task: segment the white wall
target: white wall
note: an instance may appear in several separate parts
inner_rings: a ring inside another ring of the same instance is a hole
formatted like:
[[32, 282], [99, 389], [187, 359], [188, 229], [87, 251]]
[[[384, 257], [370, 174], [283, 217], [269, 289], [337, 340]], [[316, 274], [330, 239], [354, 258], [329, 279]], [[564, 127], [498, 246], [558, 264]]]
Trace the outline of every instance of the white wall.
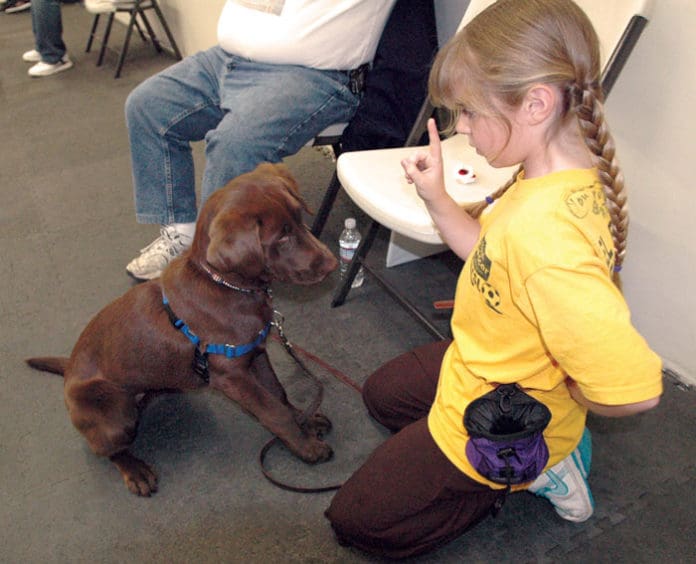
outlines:
[[651, 20], [607, 102], [607, 112], [629, 191], [631, 217], [627, 260], [623, 275], [625, 295], [631, 307], [634, 323], [664, 360], [666, 365], [691, 383], [696, 383], [696, 239], [691, 229], [696, 227], [696, 193], [691, 176], [696, 155], [696, 142], [693, 132], [696, 121], [696, 37], [693, 33], [696, 23], [696, 3], [691, 0], [656, 0]]
[[[215, 45], [216, 41], [217, 22], [225, 0], [159, 0], [160, 7], [181, 52], [185, 56]], [[147, 19], [152, 23], [157, 35], [161, 40], [165, 48], [169, 48], [166, 38], [159, 25], [156, 17], [152, 11], [146, 11]], [[118, 19], [126, 24], [128, 19], [125, 15], [119, 14]]]

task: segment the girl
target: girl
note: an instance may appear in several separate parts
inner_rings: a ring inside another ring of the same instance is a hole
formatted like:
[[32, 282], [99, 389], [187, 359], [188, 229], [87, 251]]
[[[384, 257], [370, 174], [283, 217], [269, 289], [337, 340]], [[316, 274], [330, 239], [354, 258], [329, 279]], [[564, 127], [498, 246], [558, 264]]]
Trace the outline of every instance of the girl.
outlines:
[[661, 361], [632, 326], [627, 305], [613, 280], [625, 256], [627, 217], [623, 179], [614, 157], [614, 145], [603, 116], [598, 38], [586, 15], [570, 0], [499, 0], [471, 21], [439, 52], [430, 75], [429, 89], [433, 102], [454, 112], [456, 131], [467, 135], [472, 145], [495, 168], [521, 164], [515, 178], [468, 213], [445, 192], [438, 131], [432, 119], [428, 125], [430, 145], [401, 162], [408, 180], [414, 184], [446, 243], [466, 262], [458, 282], [451, 325], [453, 342], [427, 345], [392, 360], [367, 379], [362, 393], [371, 416], [396, 433], [378, 448], [338, 492], [326, 513], [339, 541], [382, 556], [401, 558], [431, 550], [457, 537], [501, 503], [506, 487], [479, 474], [467, 455], [469, 438], [462, 419], [468, 404], [502, 384], [514, 384], [547, 407], [552, 416], [542, 436], [550, 453], [542, 474], [514, 487], [548, 498], [562, 518], [579, 522], [591, 517], [594, 503], [586, 481], [591, 462], [591, 440], [585, 424], [587, 410], [606, 416], [626, 416], [655, 407], [662, 392]]

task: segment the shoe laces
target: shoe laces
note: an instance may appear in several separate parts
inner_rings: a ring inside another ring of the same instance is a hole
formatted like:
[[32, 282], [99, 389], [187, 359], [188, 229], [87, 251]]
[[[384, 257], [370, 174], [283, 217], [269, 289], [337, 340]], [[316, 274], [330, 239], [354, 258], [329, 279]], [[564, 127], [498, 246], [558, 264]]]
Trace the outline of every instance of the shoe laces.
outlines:
[[175, 255], [188, 245], [183, 239], [182, 235], [178, 232], [174, 226], [168, 225], [160, 227], [160, 236], [147, 246], [140, 250], [141, 254], [150, 253], [165, 253], [171, 255]]

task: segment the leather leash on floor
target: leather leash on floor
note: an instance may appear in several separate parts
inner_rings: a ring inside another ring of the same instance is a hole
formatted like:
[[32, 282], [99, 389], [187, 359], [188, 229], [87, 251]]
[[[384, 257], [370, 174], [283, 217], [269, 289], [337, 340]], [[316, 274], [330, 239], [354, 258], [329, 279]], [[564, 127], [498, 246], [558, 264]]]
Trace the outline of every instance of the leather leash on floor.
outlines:
[[[279, 312], [274, 311], [274, 319], [272, 324], [277, 330], [278, 338], [286, 351], [293, 359], [307, 377], [313, 382], [317, 389], [317, 394], [311, 403], [303, 412], [304, 417], [309, 418], [317, 412], [323, 399], [324, 388], [321, 382], [309, 369], [296, 352], [295, 348], [286, 337], [282, 327], [283, 317]], [[265, 458], [270, 449], [276, 444], [282, 444], [278, 437], [274, 437], [265, 444], [259, 455], [259, 463], [264, 477], [270, 482], [284, 490], [302, 493], [318, 493], [339, 489], [343, 484], [338, 484], [316, 487], [304, 487], [287, 484], [273, 477], [265, 466]], [[360, 391], [360, 387], [353, 382], [344, 375], [309, 353], [302, 351], [307, 357], [320, 364], [345, 383]]]

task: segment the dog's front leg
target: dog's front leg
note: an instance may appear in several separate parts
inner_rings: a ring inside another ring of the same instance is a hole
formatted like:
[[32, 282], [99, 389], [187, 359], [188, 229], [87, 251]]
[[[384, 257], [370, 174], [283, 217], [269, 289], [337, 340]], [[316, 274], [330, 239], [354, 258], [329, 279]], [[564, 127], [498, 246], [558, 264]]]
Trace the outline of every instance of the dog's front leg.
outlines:
[[253, 376], [249, 374], [246, 368], [237, 367], [223, 375], [213, 376], [210, 382], [211, 387], [220, 390], [228, 397], [237, 403], [247, 412], [257, 418], [262, 425], [281, 440], [291, 452], [306, 462], [313, 463], [329, 460], [333, 454], [331, 447], [313, 433], [309, 433], [297, 423], [293, 409], [288, 403], [284, 403], [257, 382]]
[[255, 376], [257, 381], [283, 404], [289, 404], [285, 390], [283, 386], [280, 382], [271, 364], [267, 353], [264, 349], [255, 353], [250, 368]]
[[288, 399], [284, 388], [280, 382], [274, 370], [266, 351], [263, 350], [258, 352], [252, 361], [251, 370], [261, 385], [280, 400], [284, 404], [288, 405], [293, 412], [297, 423], [308, 432], [320, 438], [330, 431], [332, 425], [330, 420], [323, 414], [318, 411], [312, 414], [306, 415], [299, 409], [290, 403]]

